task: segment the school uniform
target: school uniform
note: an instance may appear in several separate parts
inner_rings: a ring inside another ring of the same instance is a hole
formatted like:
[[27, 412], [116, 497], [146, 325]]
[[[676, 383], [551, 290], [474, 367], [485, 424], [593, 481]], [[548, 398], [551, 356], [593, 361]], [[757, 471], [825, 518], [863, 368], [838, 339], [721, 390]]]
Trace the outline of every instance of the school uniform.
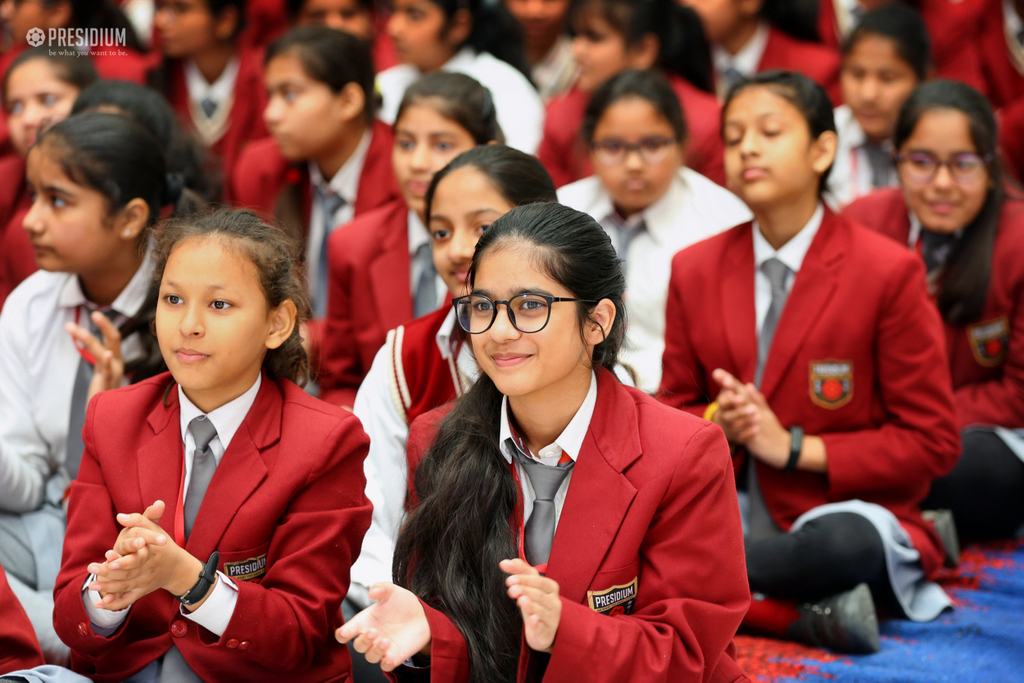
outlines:
[[[441, 67], [440, 71], [462, 73], [473, 78], [490, 90], [498, 120], [508, 145], [532, 155], [539, 145], [542, 134], [544, 118], [544, 106], [538, 93], [526, 76], [509, 64], [486, 52], [475, 52], [471, 47], [464, 47]], [[401, 64], [377, 73], [377, 86], [383, 100], [379, 115], [381, 119], [390, 124], [394, 124], [398, 109], [407, 87], [423, 75], [416, 67], [408, 64]]]
[[736, 54], [732, 55], [719, 45], [712, 45], [712, 56], [716, 81], [716, 87], [720, 97], [724, 97], [734, 83], [762, 72], [772, 70], [798, 71], [804, 74], [822, 86], [836, 105], [842, 102], [839, 78], [842, 58], [835, 49], [818, 44], [796, 39], [774, 27], [762, 22], [754, 34]]
[[610, 236], [620, 258], [624, 259], [629, 317], [626, 339], [619, 358], [635, 372], [637, 387], [648, 393], [655, 393], [660, 385], [665, 329], [665, 309], [673, 254], [687, 246], [751, 219], [750, 211], [743, 202], [730, 192], [691, 169], [682, 166], [676, 174], [664, 195], [643, 211], [625, 220], [618, 216], [610, 195], [595, 175], [561, 188], [558, 192], [558, 202], [593, 216]]
[[892, 141], [877, 144], [870, 141], [848, 106], [843, 105], [835, 109], [834, 116], [838, 141], [836, 155], [827, 183], [826, 200], [831, 208], [838, 210], [860, 197], [864, 196], [879, 188], [897, 186], [900, 180], [892, 156]]
[[[825, 440], [828, 474], [776, 469], [750, 458], [742, 447], [734, 455], [737, 472], [752, 466], [745, 476], [749, 500], [761, 508], [760, 535], [768, 540], [783, 532], [794, 532], [810, 520], [837, 512], [853, 512], [871, 521], [883, 542], [890, 582], [904, 612], [915, 620], [931, 620], [950, 604], [940, 587], [927, 581], [942, 564], [943, 548], [933, 526], [922, 519], [918, 506], [933, 479], [951, 471], [960, 449], [940, 319], [929, 301], [922, 267], [911, 253], [820, 206], [810, 223], [776, 253], [752, 224], [737, 227], [678, 253], [672, 263], [661, 397], [667, 404], [700, 414], [721, 390], [710, 374], [721, 367], [743, 382], [756, 381], [783, 427], [797, 426]], [[788, 268], [789, 292], [763, 365], [758, 363], [759, 336], [774, 294], [761, 259], [772, 254]]]
[[215, 83], [207, 83], [192, 62], [183, 60], [170, 60], [165, 63], [165, 81], [164, 93], [177, 114], [184, 129], [192, 133], [208, 151], [212, 162], [226, 182], [232, 177], [235, 164], [247, 144], [268, 135], [263, 119], [266, 100], [263, 78], [261, 53], [253, 49], [239, 48], [236, 55]]
[[32, 626], [25, 612], [10, 587], [2, 567], [0, 567], [0, 614], [4, 615], [0, 622], [0, 675], [10, 671], [40, 666], [45, 662]]
[[1017, 13], [1012, 1], [989, 0], [981, 24], [980, 33], [974, 47], [979, 54], [985, 80], [986, 89], [981, 91], [987, 95], [995, 110], [1006, 106], [1024, 96], [1024, 41], [1022, 35], [1024, 20]]
[[385, 342], [387, 331], [416, 317], [415, 299], [431, 289], [430, 303], [420, 315], [434, 310], [448, 294], [446, 286], [434, 270], [430, 249], [430, 236], [416, 213], [405, 206], [404, 202], [398, 200], [362, 215], [332, 233], [328, 239], [329, 287], [327, 315], [324, 324], [320, 385], [321, 398], [336, 405], [351, 406], [358, 388], [378, 351]]
[[1024, 98], [1007, 105], [996, 113], [999, 147], [1006, 170], [1020, 183], [1024, 177]]
[[[211, 449], [223, 437], [221, 460], [206, 491], [186, 542], [183, 532], [181, 497], [194, 495], [187, 480], [196, 442], [185, 418], [199, 412], [173, 384], [168, 373], [126, 388], [100, 394], [90, 403], [85, 432], [86, 454], [70, 495], [69, 531], [55, 594], [55, 627], [72, 649], [72, 668], [98, 681], [119, 681], [141, 673], [162, 657], [159, 680], [169, 681], [171, 663], [186, 664], [184, 671], [204, 680], [235, 678], [251, 680], [350, 680], [350, 660], [346, 647], [333, 643], [331, 636], [348, 582], [348, 569], [369, 523], [370, 507], [363, 493], [362, 463], [368, 443], [356, 419], [322, 404], [288, 381], [258, 380], [240, 423], [216, 416], [220, 408], [207, 417], [218, 431]], [[120, 533], [113, 511], [141, 511], [158, 499], [168, 504], [162, 525], [192, 554], [204, 560], [216, 549], [220, 554], [218, 582], [202, 607], [189, 614], [168, 591], [156, 590], [125, 610], [114, 632], [93, 622], [87, 602], [87, 564], [101, 559]], [[220, 590], [231, 598], [232, 607], [201, 615]]]
[[32, 201], [27, 189], [24, 173], [24, 160], [17, 156], [11, 156], [0, 159], [0, 226], [4, 226], [0, 239], [0, 311], [7, 298], [17, 285], [37, 270], [34, 252], [26, 232], [23, 227], [24, 219], [31, 207]]
[[[727, 447], [720, 430], [700, 420], [662, 406], [640, 391], [622, 386], [610, 372], [598, 368], [586, 400], [558, 439], [538, 454], [521, 454], [548, 465], [567, 455], [576, 462], [554, 498], [556, 526], [545, 575], [558, 582], [562, 613], [551, 657], [533, 652], [524, 643], [520, 655], [517, 680], [656, 681], [697, 680], [734, 681], [747, 679], [734, 660], [732, 639], [749, 602], [743, 563], [739, 521]], [[469, 676], [468, 652], [461, 634], [444, 614], [423, 602], [432, 635], [429, 681], [467, 681]], [[519, 474], [523, 519], [530, 520], [534, 491], [519, 462], [505, 398], [501, 406], [500, 441], [504, 462]], [[411, 459], [417, 460], [431, 440], [437, 418], [429, 412], [414, 423], [410, 439]], [[397, 680], [421, 680], [423, 671], [397, 671]]]
[[245, 12], [245, 28], [242, 35], [242, 39], [246, 45], [261, 50], [286, 32], [290, 24], [285, 0], [250, 0], [246, 3]]
[[555, 97], [570, 90], [578, 77], [578, 65], [574, 56], [572, 45], [573, 40], [569, 35], [561, 34], [545, 56], [531, 68], [531, 77], [538, 90], [542, 100], [546, 104]]
[[[587, 145], [580, 135], [580, 130], [591, 94], [575, 88], [548, 103], [543, 138], [536, 154], [551, 176], [557, 188], [593, 174]], [[687, 165], [720, 185], [725, 183], [724, 154], [720, 130], [721, 107], [714, 96], [697, 88], [679, 76], [667, 74], [668, 79], [680, 102], [688, 129]]]

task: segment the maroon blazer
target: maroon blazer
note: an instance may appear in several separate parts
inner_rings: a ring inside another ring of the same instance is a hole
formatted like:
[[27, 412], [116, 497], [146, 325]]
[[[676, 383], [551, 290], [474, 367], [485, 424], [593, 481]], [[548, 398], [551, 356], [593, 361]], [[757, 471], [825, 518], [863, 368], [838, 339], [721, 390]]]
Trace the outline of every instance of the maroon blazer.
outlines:
[[26, 186], [24, 160], [14, 154], [0, 158], [0, 231], [0, 310], [11, 291], [26, 278], [37, 270], [34, 252], [22, 224], [31, 206], [31, 199]]
[[[587, 105], [591, 95], [575, 88], [553, 99], [547, 106], [543, 137], [536, 155], [551, 175], [557, 188], [593, 174], [585, 143], [579, 135]], [[679, 76], [668, 74], [668, 79], [681, 103], [689, 130], [687, 165], [720, 184], [724, 184], [724, 155], [720, 131], [720, 106], [715, 96], [697, 88]]]
[[319, 383], [322, 398], [335, 405], [352, 406], [358, 388], [369, 369], [377, 352], [384, 344], [387, 332], [413, 318], [414, 311], [410, 279], [410, 259], [408, 243], [408, 209], [402, 200], [397, 200], [362, 215], [333, 232], [328, 240], [329, 282], [328, 303], [323, 335]]
[[1001, 0], [984, 0], [986, 5], [981, 25], [979, 37], [975, 44], [975, 49], [979, 55], [986, 84], [986, 90], [981, 91], [987, 95], [994, 108], [1001, 108], [1021, 98], [1024, 94], [1024, 72], [1011, 55], [1004, 27], [1004, 20]]
[[800, 72], [806, 75], [824, 88], [835, 105], [843, 103], [839, 80], [841, 65], [841, 56], [835, 48], [794, 38], [774, 27], [770, 27], [767, 43], [762, 57], [757, 69], [758, 73], [775, 69]]
[[265, 374], [255, 402], [232, 440], [210, 484], [185, 549], [203, 561], [218, 549], [221, 571], [233, 575], [227, 564], [265, 559], [265, 569], [246, 580], [237, 577], [238, 599], [229, 626], [220, 638], [179, 614], [179, 602], [165, 590], [156, 591], [136, 601], [120, 629], [108, 639], [94, 633], [81, 596], [89, 562], [101, 560], [119, 535], [116, 512], [140, 512], [159, 498], [167, 504], [164, 529], [171, 529], [178, 506], [184, 458], [178, 395], [168, 372], [135, 385], [101, 393], [90, 402], [83, 434], [86, 448], [77, 480], [72, 483], [62, 565], [55, 589], [54, 626], [60, 638], [72, 649], [72, 669], [99, 682], [120, 681], [134, 674], [176, 645], [194, 671], [205, 680], [351, 680], [349, 651], [335, 642], [332, 630], [340, 624], [339, 608], [349, 586], [349, 572], [370, 522], [371, 506], [364, 494], [363, 462], [369, 443], [356, 417], [315, 399], [289, 381], [273, 382]]
[[[945, 324], [946, 347], [949, 355], [957, 418], [961, 427], [976, 424], [996, 425], [1011, 428], [1024, 428], [1024, 267], [1024, 200], [1018, 196], [1006, 201], [1001, 212], [993, 253], [988, 294], [984, 309], [977, 321], [966, 325]], [[908, 243], [911, 228], [908, 211], [900, 189], [879, 190], [848, 205], [843, 214], [890, 237], [905, 247]]]
[[[918, 506], [933, 479], [949, 472], [955, 464], [960, 446], [940, 319], [929, 300], [922, 264], [910, 251], [826, 209], [824, 220], [809, 249], [783, 311], [765, 367], [761, 389], [783, 426], [798, 426], [824, 439], [828, 460], [828, 474], [759, 467], [759, 481], [766, 504], [776, 523], [786, 531], [803, 512], [827, 503], [857, 498], [892, 510], [909, 533], [928, 575], [942, 565], [943, 550], [933, 527], [922, 519]], [[687, 248], [674, 257], [666, 314], [666, 344], [661, 397], [666, 403], [700, 414], [721, 389], [710, 374], [721, 367], [745, 383], [753, 381], [757, 359], [752, 226], [748, 223]], [[737, 471], [747, 454], [741, 448], [736, 455]]]
[[0, 622], [0, 675], [22, 669], [30, 669], [44, 664], [43, 656], [33, 628], [23, 608], [9, 585], [4, 571], [0, 567], [0, 615], [4, 615]]
[[[404, 420], [410, 424], [419, 416], [456, 399], [461, 393], [456, 387], [458, 373], [455, 356], [447, 360], [442, 357], [436, 342], [436, 337], [451, 310], [451, 305], [443, 305], [435, 311], [404, 324], [395, 330], [394, 340], [388, 347], [393, 355], [392, 372], [401, 372], [410, 400], [406, 405], [403, 395]], [[397, 376], [388, 380], [398, 380]]]
[[[523, 643], [519, 658], [518, 682], [585, 680], [591, 683], [679, 681], [747, 681], [736, 661], [732, 640], [749, 604], [741, 526], [727, 442], [718, 428], [690, 415], [667, 408], [642, 392], [622, 385], [610, 372], [599, 368], [597, 400], [589, 429], [579, 453], [555, 535], [546, 575], [558, 582], [563, 611], [553, 652], [544, 672], [539, 657]], [[469, 678], [468, 650], [460, 632], [446, 616], [424, 603], [431, 630], [431, 681], [462, 682]], [[599, 611], [591, 606], [592, 596], [622, 586], [635, 590], [635, 602]], [[438, 420], [429, 412], [412, 424], [409, 450], [428, 447]]]

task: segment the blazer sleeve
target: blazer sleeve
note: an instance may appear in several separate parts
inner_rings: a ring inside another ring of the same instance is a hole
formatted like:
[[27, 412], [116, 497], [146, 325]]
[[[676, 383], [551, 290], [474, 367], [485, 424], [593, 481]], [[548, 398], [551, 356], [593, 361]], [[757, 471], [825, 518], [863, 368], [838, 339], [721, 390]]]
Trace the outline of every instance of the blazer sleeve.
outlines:
[[[657, 397], [660, 401], [668, 405], [702, 417], [710, 402], [707, 372], [697, 359], [689, 334], [689, 321], [681, 285], [675, 276], [670, 281], [666, 309], [665, 348], [663, 354], [663, 374]], [[679, 254], [673, 259], [672, 273], [680, 273], [686, 267]]]
[[895, 268], [879, 317], [875, 343], [877, 391], [885, 413], [884, 420], [878, 428], [839, 433], [819, 434], [825, 441], [830, 486], [834, 495], [846, 497], [857, 492], [882, 490], [903, 487], [909, 482], [927, 481], [952, 471], [960, 452], [960, 439], [954, 412], [951, 380], [942, 324], [935, 307], [929, 299], [923, 266], [917, 257], [909, 253]]
[[433, 608], [421, 599], [420, 601], [426, 615], [431, 635], [431, 649], [430, 666], [415, 669], [402, 666], [390, 673], [386, 674], [390, 681], [397, 683], [463, 683], [468, 681], [470, 676], [468, 648], [461, 633], [445, 615]]
[[746, 577], [742, 530], [729, 450], [720, 428], [708, 424], [695, 433], [683, 447], [689, 456], [679, 459], [661, 503], [640, 548], [642, 583], [638, 591], [660, 596], [631, 615], [606, 616], [593, 611], [585, 605], [562, 599], [562, 615], [544, 680], [561, 681], [578, 679], [582, 671], [589, 683], [711, 681], [720, 658], [726, 654], [749, 605], [750, 596]]
[[2, 568], [0, 568], [0, 614], [4, 615], [0, 622], [0, 674], [20, 669], [28, 669], [43, 665], [43, 656], [33, 628], [26, 613], [11, 589]]
[[[571, 167], [573, 150], [569, 147], [560, 144], [560, 129], [565, 126], [564, 119], [558, 115], [558, 111], [549, 104], [544, 122], [542, 138], [537, 149], [536, 155], [550, 175], [556, 188], [561, 187], [574, 181], [573, 172]], [[569, 140], [573, 139], [570, 135]]]
[[362, 367], [353, 321], [352, 299], [359, 294], [351, 291], [351, 266], [340, 256], [344, 227], [337, 229], [328, 241], [329, 257], [329, 271], [327, 313], [321, 324], [320, 390], [322, 399], [334, 405], [349, 407], [353, 406], [357, 392], [367, 369]]

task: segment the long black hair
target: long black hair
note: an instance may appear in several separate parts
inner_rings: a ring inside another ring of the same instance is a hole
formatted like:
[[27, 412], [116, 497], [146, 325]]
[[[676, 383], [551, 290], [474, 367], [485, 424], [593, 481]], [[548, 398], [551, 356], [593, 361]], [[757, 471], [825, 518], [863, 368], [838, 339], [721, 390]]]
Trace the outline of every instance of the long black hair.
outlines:
[[865, 14], [844, 42], [842, 46], [842, 53], [845, 58], [861, 39], [870, 36], [879, 36], [892, 42], [900, 59], [910, 66], [919, 81], [924, 81], [927, 77], [931, 62], [931, 47], [927, 28], [918, 11], [900, 2], [878, 8]]
[[617, 32], [621, 34], [627, 47], [634, 46], [646, 36], [652, 35], [658, 39], [659, 53], [656, 66], [682, 77], [700, 89], [713, 93], [712, 66], [710, 47], [700, 19], [694, 10], [673, 0], [587, 0], [577, 6], [574, 16], [574, 26], [587, 13], [595, 13]]
[[[109, 213], [120, 211], [133, 199], [140, 198], [147, 203], [149, 215], [145, 228], [138, 237], [137, 246], [142, 253], [147, 249], [153, 227], [159, 218], [162, 207], [169, 205], [184, 207], [181, 182], [169, 177], [160, 143], [150, 132], [130, 118], [119, 114], [91, 112], [70, 117], [43, 132], [33, 147], [47, 154], [74, 183], [98, 192], [106, 199]], [[143, 351], [138, 359], [126, 364], [125, 372], [134, 383], [166, 370], [151, 324], [156, 308], [157, 290], [151, 289], [141, 309], [120, 327], [122, 338], [135, 334]]]
[[429, 0], [444, 11], [447, 22], [445, 30], [449, 28], [455, 14], [459, 11], [468, 11], [471, 17], [472, 27], [465, 44], [477, 52], [487, 52], [499, 59], [513, 66], [529, 78], [530, 73], [525, 54], [523, 37], [518, 24], [507, 10], [502, 2], [491, 2], [487, 0]]
[[[512, 525], [518, 502], [517, 485], [498, 446], [501, 393], [485, 373], [440, 424], [436, 438], [414, 474], [419, 504], [401, 530], [395, 547], [394, 580], [446, 613], [466, 639], [470, 660], [470, 681], [477, 683], [514, 682], [522, 634], [522, 620], [514, 601], [508, 598], [499, 561], [518, 556], [518, 529]], [[593, 349], [592, 365], [612, 369], [623, 339], [626, 321], [624, 302], [625, 281], [619, 261], [607, 233], [588, 215], [558, 204], [535, 203], [518, 207], [496, 220], [478, 242], [468, 277], [472, 286], [481, 260], [491, 251], [511, 246], [529, 251], [547, 274], [579, 298], [613, 301], [616, 309], [615, 323], [604, 341]], [[577, 303], [578, 325], [581, 336], [592, 312], [590, 305]]]
[[63, 83], [73, 86], [81, 90], [94, 83], [100, 78], [91, 60], [76, 54], [69, 54], [64, 50], [54, 50], [45, 45], [25, 49], [13, 60], [4, 75], [3, 92], [4, 105], [6, 106], [7, 94], [7, 83], [12, 75], [21, 65], [36, 60], [43, 60], [47, 62], [58, 80]]
[[414, 105], [429, 106], [444, 118], [456, 123], [467, 131], [478, 145], [494, 142], [505, 143], [505, 136], [498, 122], [496, 109], [491, 91], [469, 75], [453, 72], [434, 72], [423, 76], [410, 85], [406, 90], [397, 111], [395, 121], [396, 127], [406, 109]]
[[460, 154], [433, 177], [426, 195], [426, 216], [430, 216], [435, 192], [440, 182], [452, 172], [465, 167], [471, 167], [481, 172], [507, 201], [514, 206], [537, 202], [557, 202], [556, 188], [548, 172], [537, 158], [504, 145], [485, 145], [475, 147]]
[[927, 82], [917, 87], [901, 108], [894, 133], [893, 146], [899, 151], [911, 135], [924, 114], [939, 109], [959, 111], [967, 118], [972, 141], [978, 155], [984, 159], [989, 178], [989, 190], [980, 211], [967, 225], [946, 260], [938, 283], [937, 304], [943, 319], [953, 324], [965, 324], [975, 321], [982, 315], [988, 294], [994, 245], [1001, 211], [1006, 196], [1003, 172], [997, 150], [998, 140], [995, 116], [987, 99], [971, 87], [959, 82], [939, 79]]
[[595, 91], [585, 111], [581, 132], [582, 137], [588, 144], [592, 142], [595, 130], [601, 118], [610, 106], [623, 99], [639, 98], [648, 102], [667, 120], [674, 130], [677, 142], [684, 143], [688, 136], [687, 124], [678, 98], [668, 81], [658, 72], [647, 70], [627, 70], [611, 78]]
[[820, 36], [818, 30], [819, 0], [763, 0], [759, 17], [781, 31], [797, 39], [812, 42], [820, 42]]

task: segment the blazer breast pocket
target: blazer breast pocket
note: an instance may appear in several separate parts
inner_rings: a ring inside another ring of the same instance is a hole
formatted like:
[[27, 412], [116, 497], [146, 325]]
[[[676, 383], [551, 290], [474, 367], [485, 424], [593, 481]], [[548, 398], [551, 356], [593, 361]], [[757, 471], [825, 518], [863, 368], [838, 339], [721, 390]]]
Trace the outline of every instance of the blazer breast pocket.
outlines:
[[638, 594], [640, 561], [638, 557], [633, 563], [624, 567], [597, 572], [591, 584], [591, 589], [587, 591], [587, 605], [596, 612], [611, 616], [631, 614], [634, 610]]
[[257, 583], [261, 581], [267, 570], [267, 557], [270, 540], [256, 547], [245, 550], [231, 551], [218, 549], [220, 554], [220, 570], [231, 579], [238, 581], [246, 581]]

